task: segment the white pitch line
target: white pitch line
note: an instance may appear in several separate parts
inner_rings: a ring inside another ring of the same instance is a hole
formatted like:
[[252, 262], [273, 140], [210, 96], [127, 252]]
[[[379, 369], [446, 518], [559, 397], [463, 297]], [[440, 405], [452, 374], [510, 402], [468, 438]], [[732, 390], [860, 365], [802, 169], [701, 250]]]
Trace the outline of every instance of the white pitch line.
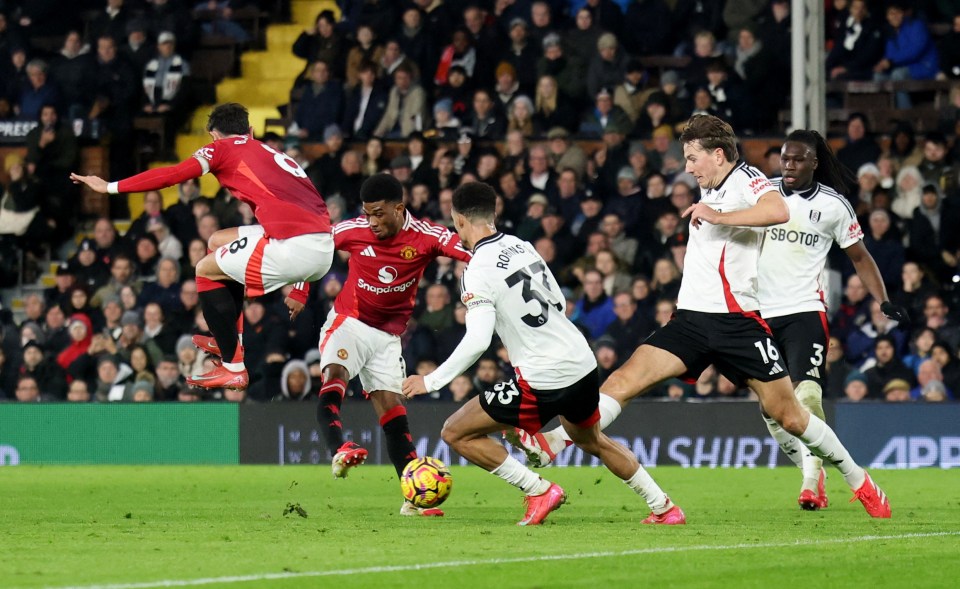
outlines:
[[775, 548], [884, 541], [954, 536], [960, 536], [960, 531], [929, 532], [892, 535], [868, 535], [850, 538], [774, 543], [682, 546], [678, 547], [656, 547], [618, 551], [612, 551], [475, 560], [466, 560], [404, 565], [381, 566], [320, 571], [271, 573], [179, 580], [164, 580], [148, 582], [50, 587], [45, 589], [146, 589], [170, 587], [187, 587], [217, 584], [225, 584], [301, 578], [416, 571], [441, 568], [585, 559], [617, 557], [652, 554]]

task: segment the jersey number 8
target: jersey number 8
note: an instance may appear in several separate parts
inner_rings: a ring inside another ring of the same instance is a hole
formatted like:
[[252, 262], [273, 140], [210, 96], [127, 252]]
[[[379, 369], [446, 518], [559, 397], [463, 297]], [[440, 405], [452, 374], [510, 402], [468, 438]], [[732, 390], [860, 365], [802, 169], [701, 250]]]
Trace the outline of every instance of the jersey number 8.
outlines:
[[274, 155], [274, 160], [279, 167], [298, 178], [306, 178], [307, 176], [306, 172], [301, 168], [297, 162], [285, 154], [277, 151], [265, 144], [260, 144], [263, 148]]

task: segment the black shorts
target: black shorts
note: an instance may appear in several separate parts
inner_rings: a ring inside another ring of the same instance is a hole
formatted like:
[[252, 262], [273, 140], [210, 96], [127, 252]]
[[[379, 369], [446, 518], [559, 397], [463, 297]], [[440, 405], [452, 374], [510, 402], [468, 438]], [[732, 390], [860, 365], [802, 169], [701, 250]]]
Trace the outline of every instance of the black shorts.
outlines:
[[577, 382], [567, 387], [551, 390], [541, 390], [533, 389], [519, 376], [514, 380], [499, 383], [489, 390], [479, 394], [480, 405], [492, 419], [499, 423], [520, 428], [532, 434], [536, 433], [554, 417], [561, 416], [580, 428], [589, 428], [599, 420], [599, 376], [597, 371], [593, 370]]
[[829, 328], [825, 312], [803, 312], [774, 318], [766, 320], [772, 331], [775, 341], [786, 359], [787, 367], [792, 381], [797, 382], [810, 379], [824, 388], [826, 376], [825, 363], [829, 340]]
[[735, 383], [742, 384], [747, 379], [755, 379], [762, 382], [771, 382], [787, 376], [785, 363], [767, 325], [757, 312], [733, 313], [706, 313], [679, 309], [668, 324], [653, 334], [645, 343], [669, 352], [681, 359], [687, 368], [684, 378], [693, 381], [711, 364], [715, 365], [719, 372]]

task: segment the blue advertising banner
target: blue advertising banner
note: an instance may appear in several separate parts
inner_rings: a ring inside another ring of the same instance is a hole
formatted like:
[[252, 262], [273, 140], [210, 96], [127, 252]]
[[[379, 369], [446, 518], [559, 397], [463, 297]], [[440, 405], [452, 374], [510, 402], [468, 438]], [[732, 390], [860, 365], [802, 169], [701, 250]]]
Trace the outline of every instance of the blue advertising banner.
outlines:
[[857, 462], [870, 468], [903, 469], [925, 467], [960, 468], [960, 404], [949, 403], [836, 403], [835, 425], [836, 431]]

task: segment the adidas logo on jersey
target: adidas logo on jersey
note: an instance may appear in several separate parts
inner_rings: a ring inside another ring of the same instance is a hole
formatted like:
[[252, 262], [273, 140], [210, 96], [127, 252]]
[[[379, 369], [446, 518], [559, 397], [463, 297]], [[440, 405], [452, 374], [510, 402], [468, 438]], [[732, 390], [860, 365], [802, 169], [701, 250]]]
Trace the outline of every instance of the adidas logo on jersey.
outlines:
[[783, 373], [783, 369], [782, 368], [779, 364], [778, 362], [775, 362], [769, 373], [769, 375], [774, 375]]
[[810, 376], [814, 378], [821, 378], [820, 372], [818, 367], [813, 367], [812, 369], [806, 372], [806, 375]]
[[366, 248], [361, 251], [360, 255], [363, 256], [372, 257], [376, 257], [376, 255], [372, 245], [368, 245]]

